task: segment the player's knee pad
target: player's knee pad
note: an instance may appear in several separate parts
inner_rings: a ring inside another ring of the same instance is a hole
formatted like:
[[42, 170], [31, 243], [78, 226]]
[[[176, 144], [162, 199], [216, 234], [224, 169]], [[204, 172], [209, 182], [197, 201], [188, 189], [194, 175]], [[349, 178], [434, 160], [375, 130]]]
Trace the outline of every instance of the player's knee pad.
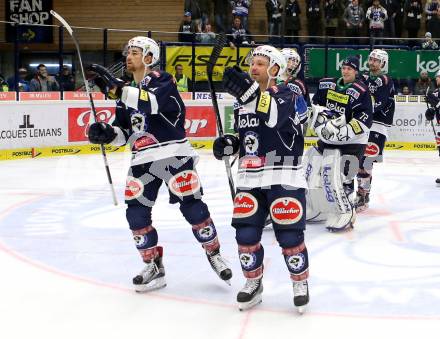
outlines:
[[211, 218], [209, 218], [201, 223], [192, 225], [192, 231], [195, 237], [199, 243], [201, 243], [203, 248], [208, 252], [212, 252], [216, 250], [220, 247], [215, 226]]
[[240, 262], [244, 276], [250, 279], [260, 278], [263, 273], [263, 269], [264, 249], [260, 242], [258, 242], [252, 245], [239, 245], [238, 251]]
[[158, 242], [158, 235], [156, 229], [150, 225], [141, 229], [134, 230], [132, 231], [135, 244], [144, 261], [149, 261], [153, 259], [157, 256], [157, 250], [156, 246]]
[[304, 242], [304, 231], [302, 230], [288, 229], [284, 229], [280, 230], [278, 229], [274, 231], [275, 235], [276, 238], [281, 248], [286, 248], [295, 247], [299, 245]]
[[260, 242], [261, 240], [263, 229], [259, 227], [256, 227], [251, 225], [245, 226], [243, 225], [239, 227], [236, 227], [236, 240], [239, 245], [252, 245]]
[[181, 200], [180, 206], [180, 210], [185, 219], [192, 225], [202, 223], [211, 216], [209, 212], [208, 207], [201, 199], [197, 199], [193, 197], [188, 197], [182, 201]]
[[308, 270], [309, 266], [308, 255], [307, 249], [303, 241], [301, 243], [293, 247], [283, 248], [282, 252], [285, 260], [286, 265], [290, 273], [291, 279], [294, 281], [300, 281], [308, 278]]
[[136, 230], [141, 229], [152, 224], [151, 215], [151, 207], [145, 206], [138, 204], [128, 204], [126, 210], [126, 218], [129, 224], [130, 230]]

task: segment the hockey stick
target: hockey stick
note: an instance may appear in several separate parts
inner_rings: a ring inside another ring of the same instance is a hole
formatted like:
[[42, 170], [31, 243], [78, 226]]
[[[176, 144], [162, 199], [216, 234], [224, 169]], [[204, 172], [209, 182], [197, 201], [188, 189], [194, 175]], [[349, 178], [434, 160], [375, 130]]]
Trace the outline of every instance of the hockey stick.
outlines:
[[[97, 115], [92, 95], [89, 89], [89, 85], [85, 75], [79, 45], [71, 27], [62, 16], [55, 12], [56, 11], [51, 10], [50, 12], [64, 27], [68, 32], [72, 39], [75, 45], [77, 52], [79, 60], [80, 67], [84, 81], [85, 86], [87, 94], [93, 114], [95, 122], [97, 122]], [[109, 167], [105, 150], [104, 145], [100, 143], [100, 147], [104, 162], [107, 176], [108, 180], [111, 190], [112, 194], [113, 202], [115, 206], [118, 204], [114, 187]]]
[[[210, 89], [211, 97], [212, 102], [216, 116], [217, 129], [219, 137], [224, 135], [221, 118], [218, 105], [216, 93], [213, 82], [212, 78], [213, 74], [213, 69], [227, 40], [225, 35], [226, 34], [222, 33], [217, 35], [214, 47], [209, 59], [207, 63], [207, 71], [208, 81]], [[225, 156], [224, 159], [225, 166], [231, 195], [233, 202], [235, 195], [235, 189], [233, 180], [232, 176], [231, 167], [228, 156]]]

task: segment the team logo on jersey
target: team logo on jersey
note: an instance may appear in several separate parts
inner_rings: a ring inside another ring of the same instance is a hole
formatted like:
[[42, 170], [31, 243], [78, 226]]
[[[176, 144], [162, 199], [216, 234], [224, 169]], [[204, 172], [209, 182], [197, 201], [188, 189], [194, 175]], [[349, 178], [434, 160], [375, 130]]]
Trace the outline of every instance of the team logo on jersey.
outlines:
[[138, 112], [131, 115], [131, 121], [132, 129], [134, 133], [139, 133], [144, 131], [145, 129], [145, 116], [139, 112]]
[[258, 152], [259, 143], [258, 134], [250, 131], [245, 133], [243, 142], [246, 154], [247, 155], [256, 155]]
[[303, 214], [303, 209], [302, 205], [299, 200], [291, 197], [282, 197], [284, 198], [279, 198], [274, 201], [273, 202], [270, 207], [270, 212], [272, 219], [275, 223], [283, 225], [287, 225], [292, 224], [298, 222], [301, 218]]
[[168, 185], [169, 188], [172, 193], [178, 196], [186, 196], [191, 195], [199, 191], [201, 187], [200, 182], [198, 175], [195, 171], [191, 170], [187, 170], [179, 173], [174, 176], [169, 180]]
[[256, 255], [253, 253], [240, 253], [239, 258], [242, 268], [246, 270], [250, 270], [253, 269], [256, 263]]
[[285, 259], [287, 264], [292, 271], [296, 273], [301, 271], [304, 268], [305, 264], [305, 257], [303, 253], [298, 253], [298, 254], [285, 257], [287, 258]]
[[368, 142], [368, 143], [365, 150], [364, 155], [367, 157], [374, 157], [378, 155], [379, 155], [380, 151], [380, 147], [375, 143], [371, 142]]
[[247, 128], [258, 127], [259, 125], [259, 119], [257, 115], [256, 114], [250, 115], [248, 114], [244, 116], [239, 118], [238, 128]]
[[245, 218], [251, 216], [255, 214], [258, 208], [258, 202], [256, 198], [252, 195], [244, 192], [239, 192], [241, 193], [237, 193], [234, 199], [234, 203], [233, 218]]
[[137, 178], [130, 176], [128, 176], [126, 181], [125, 194], [125, 200], [131, 200], [136, 199], [142, 195], [144, 190], [144, 186], [141, 180]]

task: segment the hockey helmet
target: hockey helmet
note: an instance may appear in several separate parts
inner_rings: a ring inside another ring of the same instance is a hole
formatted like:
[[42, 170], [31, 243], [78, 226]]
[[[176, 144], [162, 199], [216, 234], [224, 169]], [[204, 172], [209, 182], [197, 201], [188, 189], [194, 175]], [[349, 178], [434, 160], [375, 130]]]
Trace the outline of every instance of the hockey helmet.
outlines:
[[[256, 56], [263, 56], [269, 58], [269, 63], [268, 72], [274, 65], [278, 65], [279, 69], [277, 73], [274, 77], [280, 77], [286, 71], [287, 65], [286, 59], [280, 51], [274, 47], [267, 45], [263, 45], [255, 48], [252, 53], [252, 59]], [[270, 74], [269, 75], [270, 78], [274, 78]]]
[[379, 49], [375, 49], [371, 51], [369, 55], [369, 58], [373, 58], [379, 60], [381, 69], [382, 70], [386, 69], [386, 68], [388, 65], [388, 53], [384, 50]]
[[144, 57], [148, 55], [152, 55], [152, 60], [150, 64], [145, 64], [145, 66], [150, 67], [158, 63], [159, 61], [160, 53], [160, 49], [158, 44], [152, 39], [147, 37], [141, 36], [137, 36], [131, 39], [130, 39], [127, 45], [127, 49], [134, 47], [140, 48]]
[[286, 75], [289, 76], [295, 76], [295, 78], [301, 69], [301, 58], [299, 54], [294, 49], [290, 48], [285, 48], [281, 50], [281, 52], [286, 59], [287, 67]]

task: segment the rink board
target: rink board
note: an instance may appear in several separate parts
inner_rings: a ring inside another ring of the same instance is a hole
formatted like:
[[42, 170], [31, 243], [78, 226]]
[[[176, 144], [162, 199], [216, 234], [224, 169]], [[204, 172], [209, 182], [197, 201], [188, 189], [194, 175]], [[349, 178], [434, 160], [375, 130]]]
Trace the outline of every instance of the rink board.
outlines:
[[[88, 127], [94, 120], [88, 101], [74, 100], [59, 100], [51, 101], [39, 100], [37, 101], [0, 101], [1, 118], [0, 123], [0, 160], [96, 153], [100, 152], [99, 147], [89, 144], [87, 138]], [[424, 114], [426, 106], [421, 97], [415, 96], [408, 97], [396, 96], [396, 110], [393, 125], [389, 130], [389, 141], [386, 145], [386, 149], [399, 150], [431, 151], [436, 149], [433, 130], [430, 122], [426, 121]], [[211, 148], [213, 141], [217, 135], [216, 119], [212, 104], [208, 97], [195, 100], [185, 100], [186, 110], [185, 128], [188, 137], [196, 149]], [[234, 133], [233, 101], [229, 98], [219, 96], [219, 108], [223, 126], [225, 133]], [[95, 100], [98, 120], [113, 123], [115, 110], [115, 101]], [[317, 138], [310, 134], [306, 134], [306, 147], [316, 143]], [[122, 151], [119, 148], [109, 147], [108, 152]], [[435, 129], [440, 131], [438, 124]]]

